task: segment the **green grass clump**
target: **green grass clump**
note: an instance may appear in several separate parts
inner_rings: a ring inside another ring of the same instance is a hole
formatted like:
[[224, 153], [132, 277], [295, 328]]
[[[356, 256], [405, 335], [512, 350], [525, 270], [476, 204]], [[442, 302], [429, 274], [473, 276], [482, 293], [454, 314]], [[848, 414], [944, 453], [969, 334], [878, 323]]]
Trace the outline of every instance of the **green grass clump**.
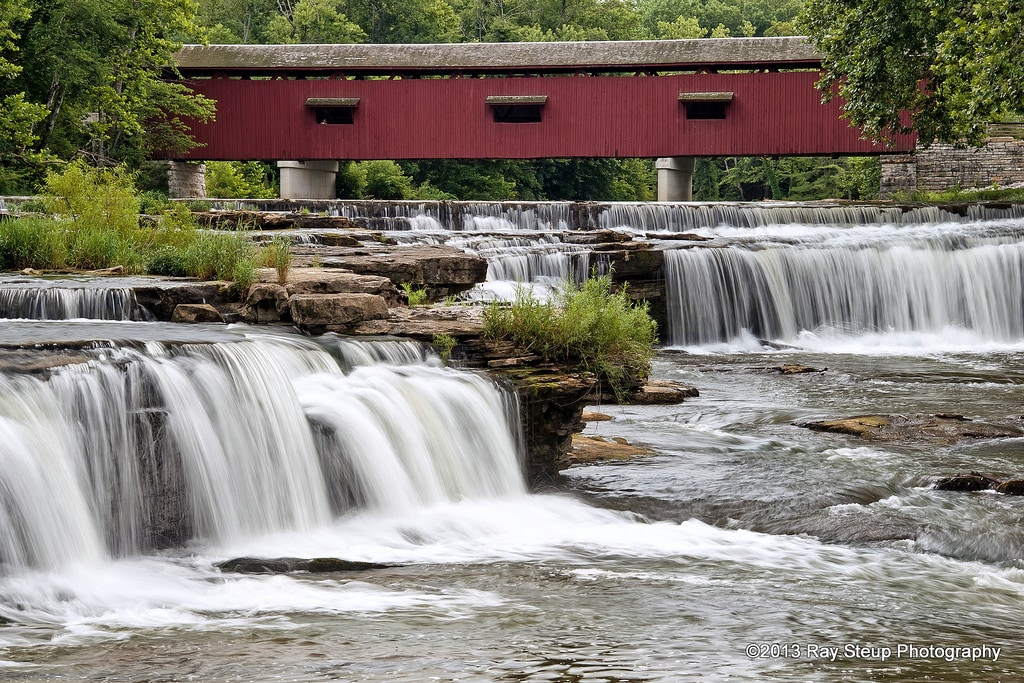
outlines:
[[406, 282], [401, 284], [402, 289], [406, 295], [409, 307], [423, 306], [430, 302], [425, 288], [416, 288], [410, 283]]
[[434, 335], [433, 340], [433, 347], [437, 350], [442, 364], [446, 365], [449, 363], [453, 349], [458, 343], [455, 337], [446, 333], [439, 333]]
[[49, 217], [33, 215], [0, 222], [0, 268], [7, 270], [21, 270], [26, 268], [49, 269], [63, 269], [68, 259], [68, 246], [62, 222]]
[[292, 263], [293, 257], [291, 250], [291, 242], [287, 237], [281, 236], [276, 236], [261, 249], [261, 260], [264, 266], [276, 269], [279, 284], [285, 284]]
[[582, 284], [565, 283], [549, 301], [534, 299], [529, 289], [520, 288], [511, 306], [494, 303], [484, 312], [484, 331], [487, 336], [511, 340], [519, 346], [541, 355], [546, 359], [578, 363], [584, 368], [596, 373], [609, 384], [619, 399], [623, 399], [631, 388], [638, 385], [648, 377], [657, 337], [657, 325], [650, 316], [647, 303], [633, 303], [622, 288], [612, 291], [610, 275], [589, 278]]

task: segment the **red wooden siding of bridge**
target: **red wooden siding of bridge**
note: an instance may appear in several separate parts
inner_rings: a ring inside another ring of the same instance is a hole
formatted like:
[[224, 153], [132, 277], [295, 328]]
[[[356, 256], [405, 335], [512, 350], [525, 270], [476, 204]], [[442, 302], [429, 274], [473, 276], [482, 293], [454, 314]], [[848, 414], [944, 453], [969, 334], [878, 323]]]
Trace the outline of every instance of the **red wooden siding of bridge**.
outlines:
[[[182, 81], [192, 89], [217, 101], [217, 121], [192, 129], [201, 146], [186, 158], [210, 160], [465, 159], [481, 158], [632, 157], [874, 154], [914, 149], [913, 137], [899, 138], [891, 148], [866, 142], [840, 116], [840, 102], [822, 104], [814, 84], [819, 77], [818, 71], [798, 71], [614, 76], [554, 74], [536, 76], [400, 78], [395, 80], [205, 78]], [[539, 123], [495, 123], [488, 96], [546, 96]], [[724, 119], [690, 119], [679, 93], [732, 92]], [[314, 107], [307, 105], [308, 98], [359, 98], [350, 124], [318, 124]]]

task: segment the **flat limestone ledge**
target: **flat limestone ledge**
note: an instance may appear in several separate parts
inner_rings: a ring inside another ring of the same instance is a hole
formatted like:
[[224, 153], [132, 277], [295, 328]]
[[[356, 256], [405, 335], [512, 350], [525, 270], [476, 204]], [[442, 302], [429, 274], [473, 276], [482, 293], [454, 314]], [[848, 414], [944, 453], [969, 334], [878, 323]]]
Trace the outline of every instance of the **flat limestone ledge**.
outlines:
[[[316, 253], [320, 258], [325, 270], [335, 268], [359, 274], [379, 275], [387, 278], [397, 285], [405, 283], [424, 286], [432, 293], [448, 292], [457, 293], [485, 280], [488, 266], [485, 258], [468, 254], [460, 249], [441, 245], [366, 245], [359, 247], [329, 247], [317, 249]], [[304, 252], [297, 246], [294, 250], [297, 256]]]
[[682, 403], [687, 399], [699, 396], [698, 388], [669, 380], [648, 380], [629, 391], [625, 399], [621, 401], [611, 390], [604, 390], [597, 396], [602, 404], [610, 404], [625, 403], [635, 405], [674, 405]]
[[387, 316], [377, 319], [362, 321], [348, 328], [348, 334], [363, 336], [400, 336], [428, 342], [432, 341], [436, 335], [446, 334], [459, 339], [479, 339], [483, 334], [483, 306], [438, 306], [426, 307], [399, 307], [390, 309]]

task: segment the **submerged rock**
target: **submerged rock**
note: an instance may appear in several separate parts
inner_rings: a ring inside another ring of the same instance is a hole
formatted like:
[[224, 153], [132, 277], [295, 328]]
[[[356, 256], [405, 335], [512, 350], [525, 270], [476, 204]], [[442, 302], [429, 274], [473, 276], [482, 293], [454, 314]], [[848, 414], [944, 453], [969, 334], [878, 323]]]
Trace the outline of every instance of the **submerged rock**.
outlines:
[[245, 557], [228, 560], [214, 565], [223, 572], [250, 574], [275, 574], [296, 572], [325, 573], [359, 571], [366, 571], [391, 567], [395, 565], [366, 562], [344, 560], [336, 558], [258, 558]]
[[785, 375], [816, 373], [821, 373], [827, 371], [827, 368], [816, 368], [809, 366], [790, 364], [783, 364], [785, 365], [776, 366], [770, 369]]
[[938, 415], [865, 415], [836, 420], [817, 421], [797, 424], [810, 430], [852, 435], [871, 440], [887, 442], [914, 442], [951, 443], [964, 439], [988, 439], [1021, 437], [1024, 432], [1017, 424], [1005, 423], [991, 423], [972, 421], [958, 414], [943, 413]]

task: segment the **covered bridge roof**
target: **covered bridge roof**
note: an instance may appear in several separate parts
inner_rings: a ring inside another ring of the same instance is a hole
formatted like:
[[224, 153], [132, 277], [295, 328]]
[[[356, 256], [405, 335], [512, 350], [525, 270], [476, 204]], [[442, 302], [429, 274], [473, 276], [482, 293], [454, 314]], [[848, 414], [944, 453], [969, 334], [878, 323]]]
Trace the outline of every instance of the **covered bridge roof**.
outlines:
[[516, 73], [617, 72], [655, 71], [663, 70], [816, 68], [820, 66], [820, 54], [802, 37], [673, 40], [512, 43], [256, 45], [185, 45], [174, 57], [181, 76], [190, 77], [221, 74], [234, 75], [269, 73], [307, 74], [318, 72], [386, 74]]

